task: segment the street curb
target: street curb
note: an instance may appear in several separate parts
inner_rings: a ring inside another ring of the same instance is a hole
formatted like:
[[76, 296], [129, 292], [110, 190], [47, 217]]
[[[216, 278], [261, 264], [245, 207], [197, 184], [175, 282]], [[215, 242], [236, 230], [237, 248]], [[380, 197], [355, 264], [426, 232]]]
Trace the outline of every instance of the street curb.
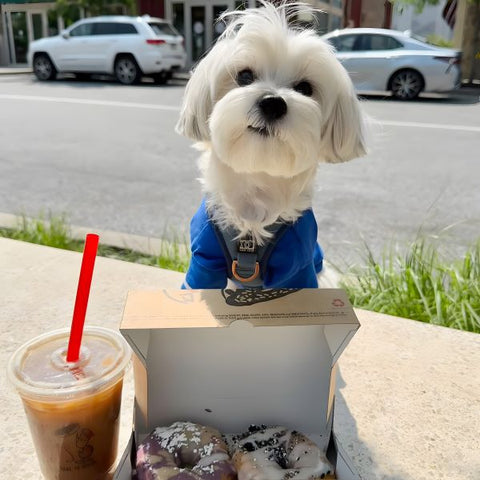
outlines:
[[[69, 226], [71, 237], [76, 240], [84, 240], [87, 233], [95, 233], [99, 235], [101, 243], [108, 246], [135, 251], [147, 255], [157, 255], [165, 248], [172, 245], [172, 243], [162, 239], [118, 232], [107, 230], [71, 225]], [[4, 213], [0, 213], [0, 228], [14, 229], [25, 220], [35, 220], [35, 218]], [[184, 248], [181, 244], [179, 248]], [[185, 244], [186, 250], [188, 248]]]
[[[161, 252], [169, 249], [173, 244], [167, 240], [151, 237], [147, 237], [138, 235], [86, 227], [69, 225], [71, 237], [76, 240], [84, 240], [87, 233], [94, 233], [100, 236], [100, 244], [123, 249], [130, 250], [148, 255], [157, 255]], [[339, 288], [341, 276], [328, 262], [324, 261], [324, 267], [322, 271], [318, 276], [319, 286], [322, 288]], [[0, 228], [14, 229], [25, 220], [36, 220], [32, 217], [20, 216], [0, 212]], [[176, 246], [182, 250], [189, 251], [189, 246], [177, 243]]]
[[27, 68], [6, 67], [5, 67], [0, 67], [0, 75], [8, 75], [29, 74], [33, 74], [33, 72], [31, 69]]
[[[0, 75], [10, 75], [29, 74], [33, 74], [33, 70], [29, 68], [17, 67], [0, 67]], [[173, 78], [175, 79], [188, 81], [190, 77], [190, 72], [178, 72], [173, 74]]]
[[[6, 75], [33, 74], [33, 70], [29, 68], [19, 67], [0, 67], [0, 75]], [[458, 93], [473, 94], [480, 93], [480, 83], [476, 83], [468, 84], [464, 83], [458, 90], [453, 91], [453, 93]], [[180, 72], [174, 73], [172, 78], [177, 80], [188, 81], [190, 78], [191, 74], [190, 70], [185, 72]]]

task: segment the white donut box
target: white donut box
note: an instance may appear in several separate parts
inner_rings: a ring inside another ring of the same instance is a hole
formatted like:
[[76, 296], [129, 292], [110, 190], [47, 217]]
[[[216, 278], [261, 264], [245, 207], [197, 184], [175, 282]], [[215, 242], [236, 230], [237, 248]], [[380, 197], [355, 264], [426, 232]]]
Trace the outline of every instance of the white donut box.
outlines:
[[176, 290], [132, 291], [127, 298], [120, 330], [133, 349], [135, 386], [134, 426], [131, 441], [122, 457], [113, 480], [131, 480], [135, 460], [135, 446], [157, 426], [167, 426], [177, 421], [189, 421], [215, 427], [222, 433], [238, 433], [246, 431], [251, 424], [281, 425], [306, 433], [324, 450], [335, 467], [337, 480], [356, 480], [361, 479], [337, 440], [333, 427], [335, 383], [337, 360], [360, 325], [344, 291], [340, 289], [311, 289], [289, 290]]

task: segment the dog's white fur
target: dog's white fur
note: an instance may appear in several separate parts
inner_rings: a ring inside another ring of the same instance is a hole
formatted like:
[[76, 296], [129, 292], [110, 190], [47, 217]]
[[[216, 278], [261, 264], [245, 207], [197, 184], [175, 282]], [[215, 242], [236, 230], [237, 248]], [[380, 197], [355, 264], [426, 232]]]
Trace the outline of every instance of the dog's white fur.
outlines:
[[[277, 7], [265, 2], [262, 8], [227, 13], [223, 18], [229, 23], [222, 37], [196, 67], [187, 86], [177, 131], [198, 142], [198, 147], [204, 152], [200, 164], [203, 186], [207, 196], [207, 206], [220, 226], [232, 225], [239, 230], [241, 236], [251, 232], [261, 244], [269, 235], [264, 228], [278, 220], [293, 221], [306, 209], [311, 207], [316, 170], [319, 162], [343, 162], [364, 154], [363, 122], [359, 104], [347, 73], [334, 56], [333, 50], [312, 31], [295, 29], [288, 20], [300, 10], [310, 8], [301, 4], [285, 4]], [[277, 121], [270, 123], [264, 119], [258, 103], [266, 94], [283, 98], [287, 106], [287, 113]], [[255, 82], [245, 86], [238, 86], [237, 74], [247, 68], [255, 74]], [[293, 88], [303, 81], [309, 82], [314, 90], [311, 96], [304, 95]], [[261, 135], [248, 127], [267, 129], [269, 135]]]

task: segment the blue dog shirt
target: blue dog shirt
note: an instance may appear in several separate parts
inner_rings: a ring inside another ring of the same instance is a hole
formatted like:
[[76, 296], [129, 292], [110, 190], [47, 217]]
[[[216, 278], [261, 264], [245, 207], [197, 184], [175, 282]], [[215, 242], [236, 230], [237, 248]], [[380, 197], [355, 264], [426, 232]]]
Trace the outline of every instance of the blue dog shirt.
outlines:
[[[308, 208], [294, 223], [289, 224], [285, 231], [278, 240], [271, 253], [264, 268], [263, 283], [263, 288], [318, 288], [317, 274], [322, 270], [323, 253], [317, 242], [317, 225], [312, 210]], [[181, 288], [206, 289], [221, 289], [226, 287], [229, 270], [225, 256], [215, 232], [215, 227], [207, 212], [205, 199], [193, 217], [190, 225], [191, 247], [191, 260], [184, 284]]]

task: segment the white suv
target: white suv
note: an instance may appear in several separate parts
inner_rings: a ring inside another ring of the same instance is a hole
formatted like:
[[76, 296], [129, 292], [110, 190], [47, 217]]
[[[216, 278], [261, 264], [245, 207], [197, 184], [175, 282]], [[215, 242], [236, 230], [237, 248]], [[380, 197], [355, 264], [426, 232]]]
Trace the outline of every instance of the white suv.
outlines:
[[117, 16], [104, 16], [81, 19], [57, 36], [40, 39], [29, 43], [28, 60], [38, 80], [50, 80], [56, 77], [57, 72], [72, 72], [78, 75], [99, 74], [110, 74], [115, 76], [119, 82], [127, 85], [135, 83], [144, 75], [153, 77], [158, 83], [164, 83], [171, 77], [174, 70], [185, 67], [186, 59], [183, 38], [167, 20], [147, 16], [139, 17]]

